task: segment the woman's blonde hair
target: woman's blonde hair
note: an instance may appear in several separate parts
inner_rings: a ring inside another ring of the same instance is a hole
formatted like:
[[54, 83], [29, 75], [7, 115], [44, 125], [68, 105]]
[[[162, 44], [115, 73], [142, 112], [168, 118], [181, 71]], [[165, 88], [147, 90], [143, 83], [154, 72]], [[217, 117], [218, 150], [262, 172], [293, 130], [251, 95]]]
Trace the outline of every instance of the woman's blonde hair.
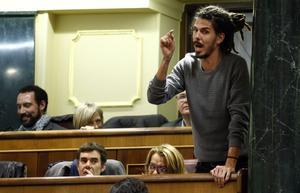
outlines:
[[156, 153], [163, 157], [166, 161], [166, 165], [168, 169], [167, 173], [186, 173], [186, 169], [185, 169], [183, 156], [181, 154], [175, 147], [169, 144], [162, 144], [162, 145], [154, 147], [150, 150], [147, 156], [146, 161], [145, 167], [145, 171], [148, 175], [149, 171], [149, 165], [151, 161], [152, 156]]
[[73, 124], [75, 129], [79, 129], [88, 125], [90, 122], [93, 116], [97, 111], [99, 115], [103, 126], [103, 112], [100, 107], [99, 107], [94, 103], [85, 103], [78, 106], [75, 111], [73, 119]]

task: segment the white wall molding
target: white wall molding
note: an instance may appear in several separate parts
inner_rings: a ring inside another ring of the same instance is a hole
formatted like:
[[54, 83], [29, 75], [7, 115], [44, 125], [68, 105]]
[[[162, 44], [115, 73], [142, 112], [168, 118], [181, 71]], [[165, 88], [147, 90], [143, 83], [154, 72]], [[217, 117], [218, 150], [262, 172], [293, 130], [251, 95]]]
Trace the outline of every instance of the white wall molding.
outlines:
[[100, 30], [78, 31], [72, 40], [71, 45], [69, 69], [69, 99], [76, 107], [79, 103], [86, 102], [95, 102], [102, 107], [129, 107], [133, 106], [135, 102], [141, 98], [141, 92], [142, 44], [142, 39], [131, 29], [126, 29], [122, 30]]

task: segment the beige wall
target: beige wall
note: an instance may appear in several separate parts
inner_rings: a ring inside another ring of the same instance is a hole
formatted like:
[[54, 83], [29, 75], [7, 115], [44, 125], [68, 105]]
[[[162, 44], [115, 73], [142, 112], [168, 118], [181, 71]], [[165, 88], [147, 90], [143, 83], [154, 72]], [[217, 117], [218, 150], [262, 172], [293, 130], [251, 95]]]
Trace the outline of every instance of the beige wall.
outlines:
[[[179, 58], [179, 41], [180, 23], [177, 21], [169, 17], [162, 15], [161, 14], [159, 18], [160, 20], [160, 28], [159, 26], [160, 36], [162, 36], [168, 31], [171, 29], [174, 29], [174, 34], [177, 38], [176, 39], [176, 51], [172, 58], [171, 65], [169, 69], [169, 73], [171, 71], [173, 66], [175, 65]], [[176, 103], [174, 97], [173, 99], [165, 104], [159, 105], [158, 108], [158, 113], [159, 113], [171, 118], [171, 119], [175, 119], [177, 116], [178, 115], [176, 107]], [[159, 52], [160, 54], [160, 58], [162, 57], [161, 52]]]
[[[136, 115], [161, 113], [170, 119], [175, 119], [177, 114], [174, 101], [160, 106], [153, 105], [148, 103], [146, 94], [149, 81], [153, 78], [160, 63], [159, 37], [174, 28], [177, 43], [179, 47], [179, 39], [180, 13], [176, 19], [173, 14], [167, 15], [166, 7], [162, 4], [163, 13], [154, 9], [114, 12], [90, 11], [78, 12], [39, 12], [36, 21], [36, 83], [46, 89], [49, 95], [49, 102], [48, 113], [52, 115], [59, 115], [73, 112], [76, 105], [80, 102], [95, 102], [104, 109], [105, 120], [113, 116], [126, 115]], [[174, 64], [178, 59], [178, 48], [173, 59]], [[174, 12], [174, 7], [170, 6], [170, 13]], [[182, 6], [176, 9], [182, 12]]]
[[[111, 117], [121, 115], [136, 115], [160, 113], [171, 119], [175, 119], [177, 115], [174, 99], [167, 103], [159, 106], [148, 104], [146, 94], [148, 83], [153, 77], [160, 63], [161, 55], [159, 47], [159, 38], [171, 29], [174, 29], [177, 47], [175, 54], [172, 61], [172, 66], [179, 58], [179, 31], [182, 12], [185, 3], [222, 2], [237, 2], [237, 0], [221, 0], [217, 1], [191, 0], [78, 0], [71, 1], [67, 0], [47, 0], [43, 1], [29, 0], [20, 1], [16, 0], [2, 2], [0, 11], [37, 11], [35, 49], [36, 49], [35, 82], [47, 90], [49, 94], [49, 101], [48, 114], [53, 115], [59, 115], [73, 112], [76, 105], [80, 102], [96, 102], [99, 106], [103, 107], [105, 120]], [[239, 2], [247, 2], [252, 0], [239, 0]]]

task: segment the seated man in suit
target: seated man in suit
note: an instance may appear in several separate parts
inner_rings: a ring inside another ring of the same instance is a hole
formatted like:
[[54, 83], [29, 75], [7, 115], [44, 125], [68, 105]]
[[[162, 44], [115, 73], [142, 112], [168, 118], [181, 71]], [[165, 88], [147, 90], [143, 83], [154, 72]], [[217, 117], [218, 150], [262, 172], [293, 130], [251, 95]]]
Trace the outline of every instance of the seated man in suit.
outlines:
[[79, 149], [77, 154], [77, 158], [73, 161], [64, 161], [57, 163], [48, 169], [45, 175], [46, 177], [67, 176], [85, 176], [108, 175], [125, 175], [125, 170], [123, 165], [120, 161], [114, 160], [107, 160], [107, 153], [104, 147], [94, 142], [87, 142], [82, 145]]
[[18, 130], [21, 131], [27, 131], [50, 130], [61, 130], [66, 129], [51, 121], [51, 117], [46, 115], [47, 108], [48, 102], [48, 96], [45, 90], [37, 86], [33, 85], [29, 85], [22, 88], [18, 91], [17, 100], [17, 112], [19, 117], [22, 124]]
[[177, 102], [177, 106], [179, 113], [179, 118], [173, 121], [168, 122], [162, 125], [162, 127], [184, 127], [191, 126], [191, 121], [189, 107], [185, 91], [182, 92], [176, 95]]

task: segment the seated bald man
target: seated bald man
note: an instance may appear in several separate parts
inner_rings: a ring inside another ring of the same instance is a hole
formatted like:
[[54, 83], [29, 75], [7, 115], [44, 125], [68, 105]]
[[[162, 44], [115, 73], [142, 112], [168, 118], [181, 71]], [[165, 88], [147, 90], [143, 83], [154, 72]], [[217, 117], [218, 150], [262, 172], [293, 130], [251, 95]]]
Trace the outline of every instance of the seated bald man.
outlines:
[[177, 108], [179, 113], [179, 115], [178, 119], [174, 120], [175, 121], [170, 121], [162, 125], [161, 127], [190, 127], [191, 125], [191, 121], [189, 105], [187, 100], [186, 91], [184, 91], [176, 95], [177, 104]]

